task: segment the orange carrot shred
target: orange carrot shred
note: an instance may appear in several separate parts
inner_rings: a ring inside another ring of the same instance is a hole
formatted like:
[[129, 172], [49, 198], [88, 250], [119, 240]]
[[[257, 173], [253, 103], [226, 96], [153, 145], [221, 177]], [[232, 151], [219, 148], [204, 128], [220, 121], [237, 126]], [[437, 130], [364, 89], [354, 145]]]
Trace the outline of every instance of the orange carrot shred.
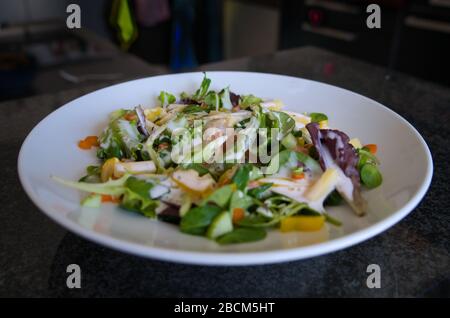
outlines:
[[244, 218], [245, 210], [242, 208], [234, 208], [233, 210], [232, 219], [233, 223], [236, 223]]
[[120, 203], [120, 198], [109, 195], [102, 195], [101, 200], [104, 203], [108, 202], [115, 203]]
[[84, 140], [80, 140], [78, 143], [79, 148], [86, 150], [91, 149], [94, 145], [95, 147], [99, 146], [98, 136], [87, 136]]
[[363, 147], [367, 149], [368, 149], [369, 152], [373, 154], [376, 154], [377, 150], [377, 145], [375, 144], [368, 144]]
[[303, 179], [305, 176], [303, 172], [299, 173], [295, 172], [293, 172], [291, 176], [293, 178], [291, 179], [298, 180]]
[[129, 121], [135, 120], [136, 119], [136, 115], [133, 113], [129, 113], [125, 115], [124, 118], [125, 119]]

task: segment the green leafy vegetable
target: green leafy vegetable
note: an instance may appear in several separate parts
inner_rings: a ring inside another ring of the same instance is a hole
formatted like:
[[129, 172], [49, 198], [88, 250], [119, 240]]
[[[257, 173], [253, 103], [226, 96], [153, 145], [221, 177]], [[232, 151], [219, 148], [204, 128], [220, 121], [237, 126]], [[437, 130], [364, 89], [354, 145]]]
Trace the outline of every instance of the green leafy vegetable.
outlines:
[[209, 195], [207, 198], [203, 199], [200, 205], [204, 205], [208, 203], [212, 203], [216, 204], [221, 207], [224, 208], [226, 207], [233, 193], [234, 187], [234, 185], [226, 185], [220, 188], [219, 188]]
[[241, 208], [245, 210], [251, 206], [254, 203], [252, 197], [246, 195], [243, 191], [239, 190], [238, 190], [232, 193], [230, 204], [230, 209], [232, 212], [234, 208]]
[[204, 73], [204, 77], [200, 86], [200, 87], [195, 93], [192, 97], [192, 99], [197, 100], [197, 101], [203, 99], [206, 95], [209, 89], [210, 83], [211, 85], [211, 81], [210, 79], [206, 77], [206, 73]]
[[239, 104], [242, 108], [246, 108], [253, 105], [259, 105], [263, 100], [260, 98], [250, 94], [251, 95], [247, 95], [241, 96], [241, 100]]
[[222, 245], [231, 244], [251, 242], [262, 240], [266, 237], [266, 231], [261, 228], [237, 228], [232, 231], [217, 238], [217, 242]]
[[277, 128], [279, 129], [279, 133], [278, 140], [282, 139], [288, 134], [292, 131], [295, 126], [295, 120], [289, 115], [283, 112], [273, 111], [269, 113], [268, 112], [268, 117], [271, 121], [271, 128]]
[[110, 122], [111, 122], [120, 118], [127, 114], [130, 111], [123, 109], [119, 109], [110, 113], [109, 118]]
[[206, 204], [206, 205], [193, 208], [186, 213], [182, 219], [180, 225], [180, 230], [186, 233], [196, 235], [204, 235], [208, 227], [212, 221], [223, 209], [218, 206], [212, 205]]
[[176, 99], [175, 96], [167, 92], [163, 91], [161, 91], [159, 96], [158, 99], [160, 101], [161, 107], [165, 107], [170, 104], [175, 103]]
[[309, 114], [310, 118], [311, 116], [311, 122], [318, 122], [316, 123], [323, 121], [328, 120], [328, 118], [325, 114], [321, 113], [319, 113], [314, 112]]
[[289, 133], [283, 138], [281, 142], [283, 146], [287, 148], [288, 149], [295, 149], [296, 145], [297, 147], [297, 142], [295, 136], [294, 138], [293, 134]]
[[332, 206], [336, 206], [341, 204], [343, 201], [343, 199], [341, 195], [335, 190], [328, 195], [324, 202], [324, 205]]
[[193, 105], [189, 105], [184, 108], [183, 107], [182, 113], [188, 114], [202, 112], [205, 110], [199, 105], [195, 105], [195, 104]]
[[150, 197], [150, 191], [155, 185], [145, 180], [139, 179], [135, 177], [129, 177], [124, 184], [125, 190], [122, 200], [121, 205], [125, 209], [143, 214], [143, 215], [151, 218], [155, 217], [155, 210], [158, 205], [158, 201], [154, 200]]
[[100, 146], [97, 152], [97, 157], [101, 159], [107, 159], [115, 157], [121, 160], [125, 155], [121, 148], [121, 142], [117, 135], [113, 134], [113, 128], [109, 127], [103, 131], [100, 137]]
[[263, 199], [266, 192], [266, 191], [272, 187], [273, 183], [266, 183], [252, 189], [250, 189], [247, 194], [257, 199]]
[[218, 110], [220, 106], [220, 100], [219, 96], [216, 92], [212, 91], [210, 91], [206, 96], [204, 100], [205, 104], [210, 108], [208, 109]]
[[232, 181], [236, 184], [237, 188], [238, 189], [244, 192], [250, 179], [250, 173], [252, 169], [251, 165], [247, 164], [244, 164], [239, 167], [236, 172], [232, 178]]
[[[110, 123], [110, 127], [112, 135], [111, 142], [111, 146], [115, 147], [116, 146], [120, 147], [120, 155], [115, 157], [120, 159], [123, 157], [137, 159], [139, 158], [139, 153], [142, 148], [140, 133], [137, 129], [136, 123], [131, 122], [123, 119], [118, 119]], [[115, 152], [116, 150], [111, 151]]]

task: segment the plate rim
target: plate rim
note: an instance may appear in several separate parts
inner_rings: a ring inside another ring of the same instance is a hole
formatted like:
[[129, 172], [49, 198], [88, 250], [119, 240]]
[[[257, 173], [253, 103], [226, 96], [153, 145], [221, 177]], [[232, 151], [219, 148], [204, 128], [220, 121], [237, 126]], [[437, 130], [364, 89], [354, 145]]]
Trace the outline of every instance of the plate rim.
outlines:
[[363, 95], [341, 87], [305, 78], [280, 74], [259, 72], [231, 71], [204, 71], [208, 74], [218, 75], [225, 73], [279, 77], [304, 81], [327, 86], [341, 91], [347, 94], [353, 94], [370, 102], [372, 107], [378, 107], [388, 112], [406, 125], [414, 134], [426, 154], [427, 166], [425, 177], [418, 189], [404, 206], [391, 215], [365, 228], [339, 238], [319, 243], [286, 249], [252, 252], [204, 252], [167, 249], [124, 240], [84, 228], [66, 217], [49, 212], [35, 195], [23, 172], [23, 152], [32, 137], [38, 129], [59, 112], [70, 107], [72, 103], [86, 96], [124, 84], [129, 85], [135, 82], [148, 80], [149, 78], [166, 77], [178, 77], [201, 74], [205, 72], [186, 72], [145, 77], [115, 84], [85, 94], [69, 101], [48, 114], [35, 125], [25, 138], [21, 146], [18, 157], [17, 164], [19, 179], [27, 195], [40, 211], [56, 223], [75, 234], [95, 243], [126, 253], [159, 260], [185, 264], [223, 266], [227, 265], [238, 266], [265, 264], [270, 264], [311, 258], [347, 248], [363, 242], [377, 235], [390, 228], [412, 212], [423, 199], [431, 184], [434, 168], [431, 152], [425, 140], [415, 127], [399, 114], [377, 101]]

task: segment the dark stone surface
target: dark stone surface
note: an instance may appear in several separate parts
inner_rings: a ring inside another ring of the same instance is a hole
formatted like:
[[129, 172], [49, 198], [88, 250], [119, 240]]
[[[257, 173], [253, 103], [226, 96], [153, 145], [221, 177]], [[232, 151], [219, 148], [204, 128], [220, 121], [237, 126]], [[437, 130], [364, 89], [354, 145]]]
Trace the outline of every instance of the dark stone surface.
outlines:
[[[90, 87], [0, 104], [0, 163], [2, 170], [0, 185], [0, 296], [62, 296], [71, 297], [101, 296], [216, 297], [269, 297], [346, 296], [365, 297], [394, 296], [450, 296], [450, 236], [449, 181], [450, 89], [399, 74], [391, 74], [390, 79], [386, 79], [386, 70], [351, 59], [313, 48], [303, 48], [265, 56], [226, 62], [204, 66], [202, 70], [236, 70], [278, 73], [303, 77], [344, 87], [372, 98], [388, 106], [411, 122], [423, 135], [431, 149], [435, 165], [435, 171], [431, 188], [422, 202], [409, 216], [387, 231], [370, 240], [341, 251], [307, 260], [272, 265], [237, 267], [209, 267], [175, 264], [145, 259], [111, 250], [87, 241], [62, 229], [38, 211], [23, 192], [17, 176], [16, 163], [20, 146], [27, 134], [38, 121], [63, 103], [98, 87]], [[66, 289], [66, 266], [72, 263], [80, 264], [82, 271], [82, 287], [79, 291]], [[373, 262], [381, 266], [381, 289], [366, 288], [366, 267]]]

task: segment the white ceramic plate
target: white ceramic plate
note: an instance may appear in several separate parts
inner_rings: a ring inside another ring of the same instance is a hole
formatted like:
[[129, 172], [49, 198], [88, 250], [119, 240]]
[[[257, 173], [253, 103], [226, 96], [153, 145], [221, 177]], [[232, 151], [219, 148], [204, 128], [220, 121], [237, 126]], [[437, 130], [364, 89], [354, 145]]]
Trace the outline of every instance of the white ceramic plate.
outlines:
[[406, 120], [382, 105], [370, 99], [343, 89], [304, 79], [269, 74], [238, 72], [209, 72], [208, 77], [212, 78], [212, 88], [218, 89], [229, 85], [232, 91], [242, 94], [252, 94], [265, 98], [277, 98], [283, 100], [287, 110], [302, 112], [322, 112], [328, 114], [330, 126], [343, 130], [352, 138], [357, 137], [364, 143], [374, 143], [378, 145], [384, 182], [380, 188], [364, 193], [370, 205], [368, 215], [362, 218], [358, 217], [346, 206], [328, 209], [329, 213], [343, 221], [343, 227], [328, 226], [319, 232], [283, 234], [276, 230], [271, 231], [265, 240], [259, 242], [226, 246], [221, 246], [204, 238], [183, 234], [173, 225], [148, 219], [136, 214], [129, 213], [111, 204], [105, 204], [99, 209], [80, 208], [80, 199], [84, 194], [62, 186], [50, 179], [51, 174], [76, 181], [83, 174], [86, 166], [96, 162], [95, 151], [81, 151], [77, 146], [77, 141], [88, 135], [97, 135], [107, 122], [107, 117], [110, 112], [119, 108], [131, 108], [139, 104], [148, 107], [155, 106], [158, 93], [163, 89], [178, 94], [184, 91], [193, 92], [199, 85], [203, 75], [199, 73], [190, 73], [152, 77], [124, 83], [102, 89], [79, 98], [63, 106], [49, 115], [34, 128], [24, 142], [19, 155], [18, 170], [24, 189], [36, 205], [48, 216], [67, 229], [95, 242], [126, 252], [169, 261], [198, 264], [235, 265], [270, 263], [301, 259], [339, 250], [377, 235], [399, 221], [415, 208], [428, 189], [432, 176], [433, 167], [430, 152], [422, 137]]

